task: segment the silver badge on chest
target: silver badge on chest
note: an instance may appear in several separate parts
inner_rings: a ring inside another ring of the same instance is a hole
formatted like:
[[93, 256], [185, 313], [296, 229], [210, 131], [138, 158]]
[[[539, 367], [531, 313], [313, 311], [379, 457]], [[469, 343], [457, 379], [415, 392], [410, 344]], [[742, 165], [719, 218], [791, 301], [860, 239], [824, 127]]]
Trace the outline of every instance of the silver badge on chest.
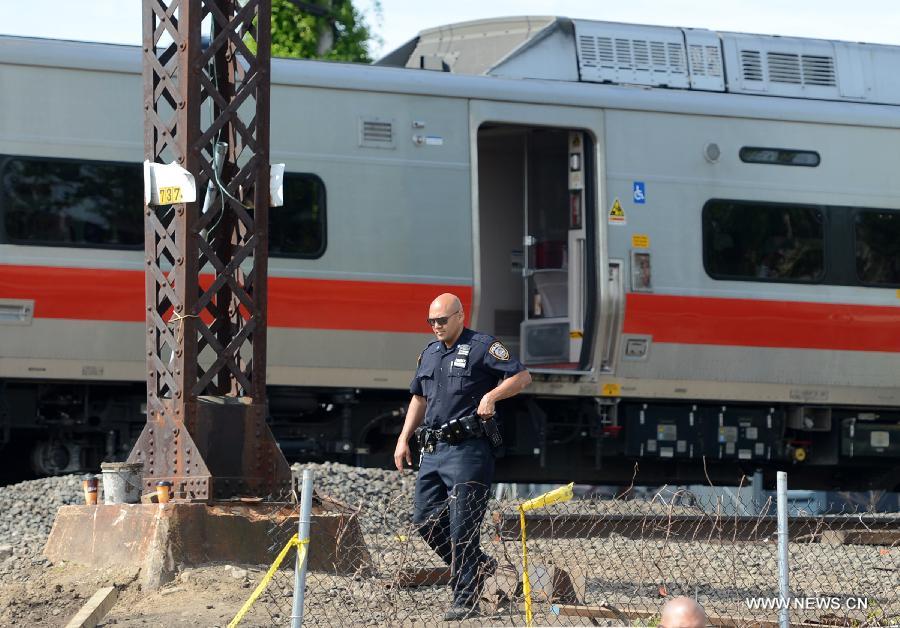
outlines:
[[453, 362], [453, 367], [465, 369], [467, 365], [467, 357], [470, 351], [470, 345], [466, 344], [463, 344], [458, 347], [457, 355]]

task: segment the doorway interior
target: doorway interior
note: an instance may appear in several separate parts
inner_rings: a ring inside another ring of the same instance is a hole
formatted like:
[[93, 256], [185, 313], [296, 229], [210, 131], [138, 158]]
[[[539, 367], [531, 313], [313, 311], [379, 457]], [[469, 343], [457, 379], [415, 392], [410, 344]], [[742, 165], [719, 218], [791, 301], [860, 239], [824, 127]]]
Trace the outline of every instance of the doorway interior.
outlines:
[[478, 130], [478, 175], [480, 278], [479, 327], [499, 337], [531, 369], [541, 371], [581, 371], [589, 369], [594, 295], [594, 244], [592, 235], [593, 219], [591, 192], [592, 188], [591, 135], [576, 129], [485, 123]]

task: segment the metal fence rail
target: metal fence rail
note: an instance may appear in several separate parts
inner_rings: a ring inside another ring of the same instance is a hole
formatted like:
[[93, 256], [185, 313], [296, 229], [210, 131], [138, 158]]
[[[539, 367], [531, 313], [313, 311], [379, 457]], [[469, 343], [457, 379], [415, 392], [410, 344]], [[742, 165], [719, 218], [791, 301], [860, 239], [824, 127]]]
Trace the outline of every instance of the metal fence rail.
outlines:
[[[887, 626], [900, 624], [900, 513], [878, 514], [836, 507], [810, 510], [795, 502], [786, 508], [787, 593], [781, 590], [777, 506], [775, 496], [761, 500], [749, 490], [696, 492], [665, 487], [640, 497], [630, 490], [608, 499], [577, 498], [526, 512], [527, 549], [531, 607], [534, 625], [656, 625], [666, 600], [683, 595], [696, 599], [705, 608], [711, 624], [735, 626], [778, 626], [787, 617], [792, 625]], [[410, 522], [412, 478], [397, 475], [396, 487], [378, 499], [364, 487], [341, 487], [341, 501], [314, 499], [303, 620], [305, 625], [365, 624], [404, 625], [439, 623], [451, 602], [450, 571]], [[520, 518], [522, 500], [491, 499], [480, 532], [481, 549], [498, 563], [496, 571], [484, 577], [479, 614], [463, 621], [463, 625], [527, 625]], [[290, 625], [295, 573], [283, 568], [259, 600], [273, 625]], [[297, 530], [297, 501], [272, 514], [273, 555]]]

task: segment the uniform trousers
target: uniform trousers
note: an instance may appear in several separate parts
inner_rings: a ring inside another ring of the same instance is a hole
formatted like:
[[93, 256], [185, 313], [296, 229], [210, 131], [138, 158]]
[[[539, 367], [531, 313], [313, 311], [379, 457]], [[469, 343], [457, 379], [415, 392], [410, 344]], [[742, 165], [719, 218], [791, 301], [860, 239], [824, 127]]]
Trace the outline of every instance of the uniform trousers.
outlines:
[[451, 583], [454, 605], [471, 606], [477, 602], [485, 572], [496, 563], [480, 549], [480, 527], [486, 510], [490, 486], [493, 480], [495, 460], [489, 443], [484, 437], [467, 440], [455, 445], [439, 441], [434, 452], [423, 454], [415, 489], [413, 521], [422, 537], [451, 569]]

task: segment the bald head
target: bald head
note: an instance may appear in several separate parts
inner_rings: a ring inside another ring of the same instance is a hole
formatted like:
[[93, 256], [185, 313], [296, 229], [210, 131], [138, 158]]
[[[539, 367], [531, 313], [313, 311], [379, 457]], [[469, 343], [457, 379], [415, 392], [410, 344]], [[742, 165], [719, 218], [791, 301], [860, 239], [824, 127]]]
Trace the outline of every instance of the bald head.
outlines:
[[455, 311], [462, 311], [462, 304], [459, 298], [455, 295], [451, 293], [443, 293], [434, 299], [429, 308], [429, 317], [446, 316]]
[[704, 609], [694, 600], [687, 597], [676, 597], [666, 603], [662, 611], [662, 616], [658, 626], [661, 628], [704, 628], [707, 624], [707, 619]]
[[464, 314], [461, 301], [457, 296], [451, 293], [443, 293], [434, 299], [430, 305], [428, 316], [434, 335], [448, 347], [452, 346], [459, 337], [464, 327]]

